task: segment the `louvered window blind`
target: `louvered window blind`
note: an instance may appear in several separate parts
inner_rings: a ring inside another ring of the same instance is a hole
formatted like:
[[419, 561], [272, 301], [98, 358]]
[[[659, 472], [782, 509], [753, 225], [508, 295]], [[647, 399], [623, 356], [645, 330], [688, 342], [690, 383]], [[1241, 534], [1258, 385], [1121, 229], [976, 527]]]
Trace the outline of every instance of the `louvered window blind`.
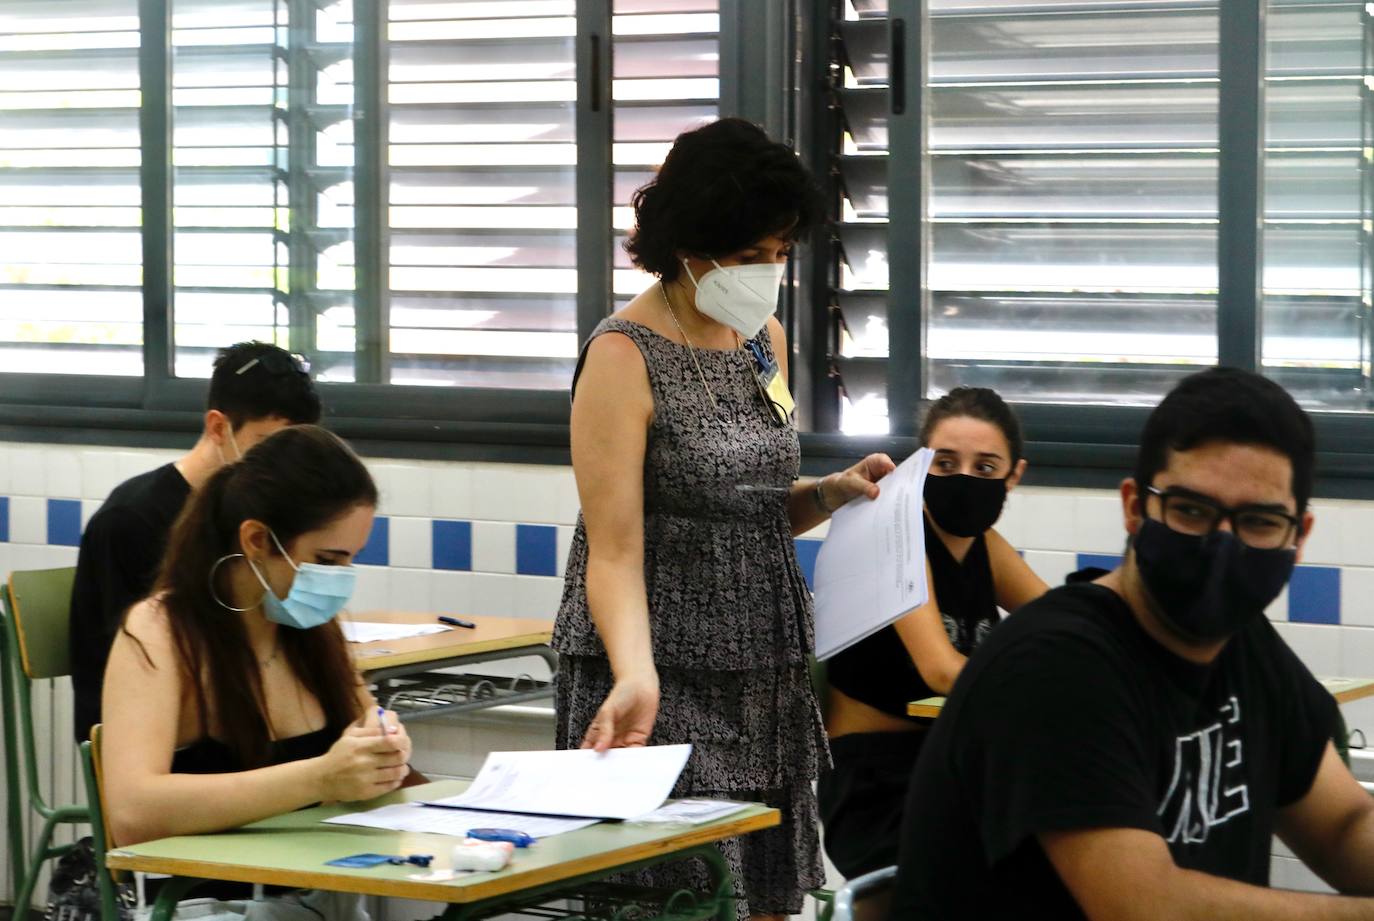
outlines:
[[[929, 0], [929, 311], [924, 318], [925, 398], [962, 384], [985, 385], [1021, 402], [1151, 404], [1182, 375], [1217, 361], [1217, 265], [1218, 15], [1215, 1], [991, 3]], [[1366, 18], [1362, 3], [1275, 2], [1268, 11], [1268, 45], [1264, 355], [1266, 368], [1309, 403], [1354, 408], [1368, 399], [1368, 330], [1363, 308], [1369, 285], [1362, 118]], [[835, 94], [844, 128], [836, 147], [840, 247], [831, 297], [841, 319], [834, 363], [843, 384], [842, 429], [852, 432], [887, 432], [888, 260], [917, 255], [888, 253], [887, 184], [904, 166], [888, 162], [888, 12], [886, 0], [845, 0], [834, 7]]]
[[[504, 2], [391, 0], [391, 357], [393, 382], [559, 390], [568, 387], [577, 352], [575, 62], [576, 4], [568, 0], [508, 0]], [[718, 27], [715, 3], [701, 0], [616, 0], [613, 6], [614, 195], [616, 228], [624, 230], [629, 192], [657, 164], [677, 131], [715, 113]], [[635, 291], [644, 282], [627, 275], [616, 274], [616, 294]]]
[[139, 103], [138, 22], [135, 0], [8, 0], [0, 6], [0, 367], [9, 372], [117, 375], [142, 374], [142, 334], [138, 107]]
[[353, 378], [352, 51], [351, 2], [343, 0], [173, 0], [173, 70], [174, 256], [176, 372], [180, 376], [208, 376], [215, 348], [243, 339], [260, 339], [311, 353], [320, 380], [348, 380]]

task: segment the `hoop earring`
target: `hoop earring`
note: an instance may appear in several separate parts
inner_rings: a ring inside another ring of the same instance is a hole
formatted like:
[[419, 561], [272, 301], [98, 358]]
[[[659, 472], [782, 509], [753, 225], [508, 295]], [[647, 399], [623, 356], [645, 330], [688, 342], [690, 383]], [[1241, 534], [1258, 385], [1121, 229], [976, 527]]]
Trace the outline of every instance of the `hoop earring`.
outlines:
[[216, 573], [221, 565], [234, 558], [242, 558], [247, 559], [243, 553], [233, 553], [221, 557], [213, 564], [209, 574], [208, 585], [210, 594], [213, 600], [223, 608], [229, 611], [240, 613], [251, 611], [261, 604], [262, 598], [256, 605], [240, 608], [228, 604], [219, 597], [216, 589], [215, 580]]

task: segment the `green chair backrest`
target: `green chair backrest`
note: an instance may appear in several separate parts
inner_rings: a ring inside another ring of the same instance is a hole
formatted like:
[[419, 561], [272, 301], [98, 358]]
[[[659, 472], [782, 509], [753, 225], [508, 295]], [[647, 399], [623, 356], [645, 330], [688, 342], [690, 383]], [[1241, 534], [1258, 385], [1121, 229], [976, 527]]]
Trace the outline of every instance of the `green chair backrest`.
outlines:
[[81, 743], [80, 749], [92, 830], [92, 847], [97, 869], [97, 878], [102, 907], [102, 919], [118, 918], [115, 895], [116, 874], [106, 868], [105, 863], [107, 852], [113, 845], [108, 826], [104, 820], [102, 792], [103, 786], [103, 775], [101, 757], [101, 727], [98, 723], [92, 729], [90, 740]]
[[89, 810], [81, 803], [49, 803], [40, 783], [32, 704], [32, 685], [37, 681], [70, 675], [70, 659], [68, 647], [70, 604], [75, 568], [68, 568], [12, 572], [0, 595], [6, 614], [5, 631], [6, 773], [10, 791], [11, 848], [22, 849], [15, 841], [23, 822], [15, 819], [28, 814], [38, 842], [16, 866], [14, 904], [29, 907], [43, 864], [70, 851], [72, 844], [52, 844], [57, 824], [83, 824], [89, 821]]
[[71, 668], [68, 643], [70, 606], [75, 573], [74, 566], [57, 569], [20, 571], [11, 573], [5, 596], [5, 600], [18, 642], [19, 660], [24, 672], [30, 680], [69, 676]]

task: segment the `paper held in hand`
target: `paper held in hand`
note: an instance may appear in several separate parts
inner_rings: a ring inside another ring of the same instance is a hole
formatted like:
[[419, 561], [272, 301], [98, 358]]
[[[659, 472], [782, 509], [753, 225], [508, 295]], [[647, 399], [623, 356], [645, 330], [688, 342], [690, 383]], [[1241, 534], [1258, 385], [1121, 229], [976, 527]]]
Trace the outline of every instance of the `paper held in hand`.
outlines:
[[[362, 826], [389, 830], [463, 836], [476, 827], [497, 827], [518, 830], [538, 839], [579, 829], [603, 820], [640, 818], [661, 808], [685, 766], [691, 750], [690, 744], [616, 749], [599, 754], [591, 750], [491, 752], [475, 780], [463, 794], [427, 802], [398, 804], [324, 820], [330, 824]], [[659, 821], [706, 821], [718, 812], [699, 805], [682, 809]], [[746, 804], [730, 804], [725, 813], [742, 808]]]
[[609, 819], [629, 819], [649, 813], [662, 806], [685, 766], [691, 751], [690, 744], [614, 749], [601, 753], [590, 750], [499, 752], [490, 753], [478, 775], [464, 794], [428, 802], [427, 806], [452, 807], [557, 816]]
[[927, 601], [928, 593], [924, 547], [923, 484], [934, 455], [929, 448], [916, 451], [879, 482], [880, 493], [878, 499], [857, 498], [834, 513], [815, 566], [815, 634], [817, 659], [826, 659], [884, 627]]

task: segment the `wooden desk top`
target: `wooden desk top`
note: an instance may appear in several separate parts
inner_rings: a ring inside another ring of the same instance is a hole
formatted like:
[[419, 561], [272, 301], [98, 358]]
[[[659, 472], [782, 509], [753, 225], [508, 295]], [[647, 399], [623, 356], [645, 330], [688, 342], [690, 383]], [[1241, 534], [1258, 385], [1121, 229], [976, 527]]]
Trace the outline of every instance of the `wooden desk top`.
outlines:
[[1374, 696], [1374, 678], [1323, 677], [1318, 679], [1339, 703], [1346, 703], [1368, 697]]
[[695, 825], [652, 823], [602, 823], [577, 831], [542, 839], [529, 849], [517, 850], [511, 865], [502, 871], [461, 874], [445, 882], [411, 880], [408, 876], [430, 872], [411, 865], [352, 869], [326, 866], [324, 862], [360, 853], [433, 854], [432, 869], [448, 869], [456, 837], [321, 824], [323, 819], [382, 805], [455, 795], [468, 787], [468, 781], [447, 781], [400, 790], [365, 805], [343, 804], [315, 807], [261, 821], [230, 832], [169, 838], [109, 851], [107, 864], [116, 869], [444, 902], [468, 903], [518, 892], [758, 830], [780, 824], [778, 810], [759, 804], [712, 822]]
[[[454, 614], [478, 625], [474, 628], [455, 627], [442, 633], [360, 644], [348, 644], [363, 674], [388, 668], [439, 661], [444, 659], [548, 644], [552, 637], [553, 621], [547, 620]], [[342, 616], [350, 620], [361, 622], [435, 624], [437, 614], [386, 610], [349, 613]]]
[[[1372, 696], [1374, 696], [1374, 678], [1323, 677], [1317, 680], [1331, 693], [1338, 703], [1342, 704]], [[938, 717], [945, 701], [945, 697], [932, 697], [908, 703], [907, 713], [911, 716], [934, 719]]]
[[909, 716], [933, 719], [938, 717], [946, 699], [942, 696], [936, 696], [908, 703], [907, 712]]

